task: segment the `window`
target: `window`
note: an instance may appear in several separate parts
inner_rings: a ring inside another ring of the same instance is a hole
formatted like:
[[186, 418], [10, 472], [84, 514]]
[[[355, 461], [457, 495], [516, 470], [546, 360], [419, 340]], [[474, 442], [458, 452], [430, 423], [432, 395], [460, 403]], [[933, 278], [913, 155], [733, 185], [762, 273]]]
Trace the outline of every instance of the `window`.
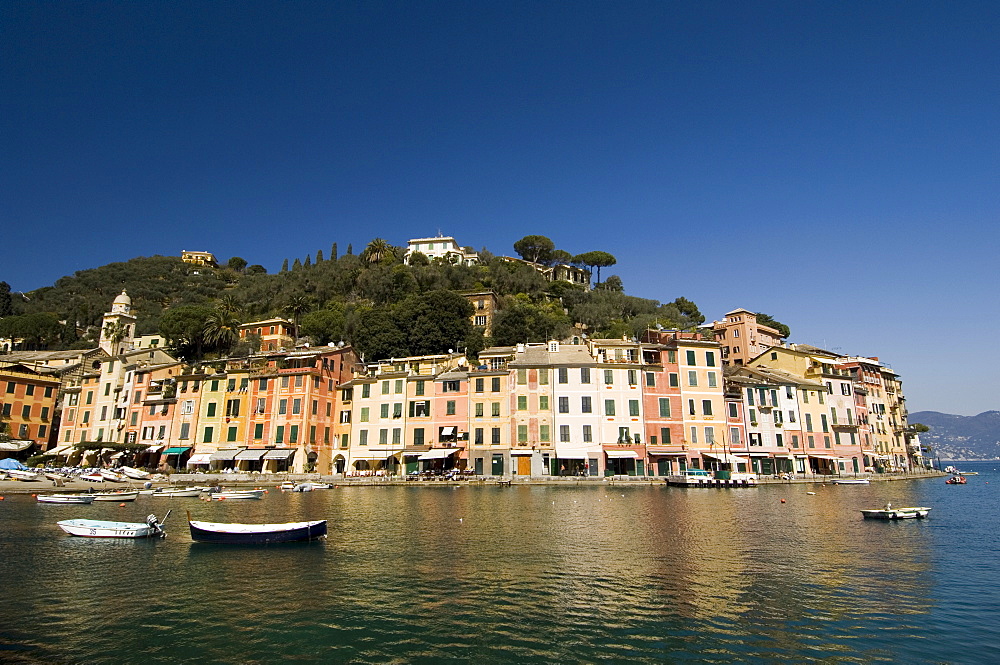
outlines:
[[[31, 419], [30, 418], [31, 405], [23, 405], [22, 408], [21, 418], [25, 420]], [[101, 420], [106, 420], [107, 406], [103, 406]]]
[[695, 351], [689, 349], [686, 353], [686, 364], [693, 366], [697, 364]]
[[523, 369], [517, 369], [516, 373], [517, 381], [518, 385], [523, 385], [527, 384], [527, 370], [522, 368]]
[[342, 410], [340, 413], [340, 423], [345, 424], [351, 422], [351, 410]]
[[824, 414], [820, 414], [821, 422], [821, 427], [823, 432], [829, 432], [828, 417]]
[[815, 448], [815, 443], [814, 436], [812, 435], [807, 436], [808, 448]]
[[456, 392], [460, 391], [460, 381], [443, 381], [442, 384], [442, 392]]
[[491, 392], [500, 392], [501, 388], [501, 382], [500, 377], [493, 377], [491, 380]]
[[386, 395], [390, 394], [389, 393], [389, 387], [390, 389], [389, 381], [382, 381], [381, 384], [381, 394]]
[[283, 415], [287, 413], [287, 399], [279, 399], [279, 405], [278, 414]]
[[185, 440], [189, 438], [190, 434], [190, 423], [181, 423], [180, 428], [179, 439]]
[[292, 402], [292, 415], [299, 415], [301, 412], [301, 399], [295, 398]]
[[581, 377], [581, 383], [587, 384], [591, 383], [591, 375], [590, 368], [584, 367], [580, 369]]
[[711, 445], [715, 443], [715, 434], [714, 427], [709, 426], [704, 428], [705, 438], [705, 443]]
[[690, 429], [690, 433], [691, 443], [698, 444], [698, 432], [697, 427], [692, 426]]
[[796, 411], [790, 410], [786, 413], [788, 413], [788, 422], [791, 423], [795, 423], [796, 421], [796, 416], [795, 412]]
[[813, 431], [812, 419], [812, 415], [810, 414], [806, 414], [805, 416], [805, 420], [806, 430], [811, 432], [812, 431]]
[[[473, 441], [475, 445], [482, 445], [484, 442], [484, 438], [483, 436], [484, 432], [483, 428], [474, 428], [474, 437]], [[415, 431], [414, 444], [416, 446], [416, 433]]]
[[474, 417], [484, 417], [484, 403], [480, 402], [476, 402], [474, 406]]
[[563, 384], [568, 383], [568, 368], [562, 367], [557, 369], [557, 379], [558, 383]]
[[738, 405], [734, 402], [730, 402], [728, 405], [729, 418], [734, 418], [738, 417]]
[[318, 411], [318, 401], [316, 400], [312, 400], [311, 405], [311, 414], [313, 415], [317, 415]]
[[713, 416], [712, 400], [702, 400], [703, 415], [708, 416]]
[[671, 415], [671, 411], [669, 398], [659, 398], [658, 402], [659, 404], [659, 416], [662, 418], [669, 418]]
[[393, 419], [397, 419], [402, 417], [403, 407], [403, 403], [393, 403]]
[[785, 387], [786, 393], [786, 398], [789, 399], [793, 399], [794, 397], [793, 390], [792, 386], [787, 386]]
[[696, 415], [696, 408], [695, 401], [694, 399], [690, 399], [688, 400], [689, 410], [689, 415]]
[[522, 411], [527, 409], [527, 396], [521, 395], [517, 397], [517, 409]]
[[629, 369], [627, 372], [628, 385], [633, 386], [638, 385], [638, 371]]
[[394, 394], [402, 394], [403, 390], [403, 380], [397, 379], [394, 384]]
[[446, 415], [455, 415], [456, 411], [456, 400], [448, 400], [446, 403]]
[[717, 372], [708, 372], [707, 375], [708, 383], [708, 387], [716, 388], [718, 384], [717, 379]]
[[558, 413], [569, 413], [569, 398], [565, 396], [559, 396], [558, 399]]
[[581, 396], [581, 413], [592, 413], [592, 398], [589, 396]]
[[549, 385], [549, 373], [547, 369], [538, 369], [538, 379], [540, 385]]
[[679, 375], [676, 373], [670, 373], [668, 377], [668, 382], [670, 387], [675, 387], [673, 388], [679, 387]]
[[425, 445], [425, 432], [424, 428], [415, 428], [413, 431], [413, 445], [420, 446]]
[[569, 425], [559, 425], [559, 441], [565, 443], [570, 441], [570, 429]]
[[392, 433], [392, 444], [397, 445], [401, 443], [401, 428], [393, 428]]
[[660, 437], [662, 445], [667, 445], [671, 443], [671, 432], [669, 428], [660, 428]]
[[500, 417], [500, 402], [491, 402], [491, 417]]
[[[205, 427], [203, 433], [203, 443], [211, 443], [213, 440], [214, 427]], [[146, 436], [146, 428], [144, 428], [143, 433], [143, 439], [151, 438], [152, 432], [152, 427], [149, 427], [149, 437]]]
[[485, 380], [482, 378], [476, 378], [475, 383], [475, 392], [480, 393], [484, 392], [484, 386]]
[[604, 385], [613, 385], [613, 370], [604, 370]]
[[582, 432], [583, 442], [588, 443], [592, 442], [592, 425], [583, 425]]
[[656, 383], [655, 382], [655, 372], [646, 372], [646, 386], [651, 387], [655, 387]]
[[370, 398], [371, 386], [370, 384], [363, 384], [362, 387], [362, 398]]
[[539, 410], [544, 411], [549, 410], [549, 397], [545, 395], [539, 395]]
[[791, 447], [794, 448], [798, 448], [799, 446], [799, 436], [797, 435], [792, 435], [791, 438]]
[[697, 371], [691, 369], [688, 373], [688, 385], [694, 387], [698, 386]]
[[289, 443], [297, 443], [298, 438], [299, 426], [297, 425], [292, 425], [289, 429]]
[[851, 393], [851, 385], [847, 383], [842, 383], [841, 386], [842, 395], [850, 395]]
[[359, 433], [358, 446], [366, 446], [368, 442], [368, 430], [360, 430]]
[[501, 440], [501, 432], [500, 428], [491, 428], [491, 442], [494, 446], [500, 444]]
[[629, 409], [629, 413], [630, 417], [639, 417], [639, 400], [629, 400], [628, 403]]
[[668, 359], [668, 363], [676, 363], [677, 361], [676, 350], [670, 349], [667, 352]]
[[254, 425], [254, 432], [253, 436], [255, 440], [259, 440], [263, 438], [264, 434], [264, 426], [261, 422]]
[[362, 407], [360, 411], [360, 422], [369, 422], [370, 412], [369, 407]]
[[737, 446], [741, 445], [740, 429], [733, 426], [730, 430], [730, 444], [733, 446]]
[[706, 351], [706, 365], [710, 367], [716, 366], [715, 353], [711, 351]]
[[527, 425], [517, 425], [517, 439], [519, 443], [526, 443], [528, 435], [528, 429]]
[[388, 429], [379, 429], [379, 445], [386, 445], [388, 442]]
[[385, 419], [389, 417], [389, 403], [384, 403], [380, 405], [380, 418]]
[[550, 442], [550, 426], [546, 424], [539, 425], [539, 440], [542, 442]]
[[238, 417], [240, 414], [240, 401], [237, 399], [227, 400], [226, 413], [226, 417]]
[[605, 416], [615, 416], [615, 404], [614, 400], [605, 400]]

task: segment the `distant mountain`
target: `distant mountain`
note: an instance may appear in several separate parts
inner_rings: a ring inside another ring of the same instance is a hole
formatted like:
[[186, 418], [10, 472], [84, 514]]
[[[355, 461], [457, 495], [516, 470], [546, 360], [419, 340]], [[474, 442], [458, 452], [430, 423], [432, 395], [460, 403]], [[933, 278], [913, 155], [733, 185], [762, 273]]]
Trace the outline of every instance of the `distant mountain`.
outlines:
[[910, 423], [920, 423], [929, 426], [931, 431], [920, 434], [921, 443], [932, 446], [934, 456], [944, 460], [993, 460], [1000, 459], [1000, 411], [992, 410], [973, 416], [963, 416], [930, 411], [912, 412], [907, 416]]

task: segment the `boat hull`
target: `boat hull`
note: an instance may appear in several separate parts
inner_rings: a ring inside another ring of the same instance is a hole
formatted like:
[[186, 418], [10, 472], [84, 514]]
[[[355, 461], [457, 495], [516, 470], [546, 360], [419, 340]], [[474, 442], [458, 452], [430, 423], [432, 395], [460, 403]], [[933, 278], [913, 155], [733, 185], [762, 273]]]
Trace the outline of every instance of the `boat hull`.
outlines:
[[862, 510], [863, 518], [870, 519], [890, 520], [913, 519], [919, 519], [926, 518], [929, 512], [930, 508], [924, 507], [905, 507], [903, 508], [869, 510]]
[[94, 500], [93, 495], [83, 494], [77, 494], [75, 495], [40, 495], [36, 498], [38, 503], [69, 504], [91, 504]]
[[249, 490], [245, 491], [223, 491], [214, 493], [209, 495], [211, 499], [216, 500], [247, 499], [261, 499], [264, 494], [264, 490]]
[[57, 522], [58, 526], [71, 535], [75, 536], [97, 538], [148, 538], [160, 535], [162, 531], [146, 523], [111, 522], [95, 520], [76, 519]]
[[128, 502], [135, 501], [138, 495], [138, 491], [133, 492], [124, 492], [102, 493], [92, 494], [94, 501], [101, 502]]
[[834, 484], [839, 485], [870, 485], [870, 479], [841, 479], [830, 481]]
[[235, 524], [189, 521], [192, 540], [199, 542], [223, 544], [254, 545], [284, 543], [314, 540], [325, 537], [327, 533], [327, 520], [280, 524]]
[[195, 489], [181, 490], [172, 490], [154, 491], [149, 495], [154, 497], [169, 498], [198, 497], [203, 490], [196, 488]]

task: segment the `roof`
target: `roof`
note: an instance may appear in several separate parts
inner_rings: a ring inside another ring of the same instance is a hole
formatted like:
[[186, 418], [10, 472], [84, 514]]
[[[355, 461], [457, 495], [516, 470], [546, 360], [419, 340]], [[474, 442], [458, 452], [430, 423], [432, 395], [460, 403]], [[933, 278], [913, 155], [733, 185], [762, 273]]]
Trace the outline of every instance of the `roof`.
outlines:
[[583, 345], [560, 345], [558, 351], [550, 351], [547, 345], [528, 346], [521, 352], [516, 353], [516, 358], [509, 363], [510, 366], [561, 365], [593, 365], [598, 362], [590, 353], [587, 347]]

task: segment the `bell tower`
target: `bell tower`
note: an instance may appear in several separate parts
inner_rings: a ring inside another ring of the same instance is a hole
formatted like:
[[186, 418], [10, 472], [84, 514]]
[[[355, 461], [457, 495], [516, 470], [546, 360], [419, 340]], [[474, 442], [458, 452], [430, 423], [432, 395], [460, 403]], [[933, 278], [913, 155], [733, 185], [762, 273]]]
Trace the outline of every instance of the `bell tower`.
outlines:
[[132, 348], [136, 329], [136, 317], [132, 314], [131, 299], [124, 290], [116, 297], [112, 304], [111, 311], [104, 314], [101, 329], [99, 346], [110, 355], [118, 355]]

